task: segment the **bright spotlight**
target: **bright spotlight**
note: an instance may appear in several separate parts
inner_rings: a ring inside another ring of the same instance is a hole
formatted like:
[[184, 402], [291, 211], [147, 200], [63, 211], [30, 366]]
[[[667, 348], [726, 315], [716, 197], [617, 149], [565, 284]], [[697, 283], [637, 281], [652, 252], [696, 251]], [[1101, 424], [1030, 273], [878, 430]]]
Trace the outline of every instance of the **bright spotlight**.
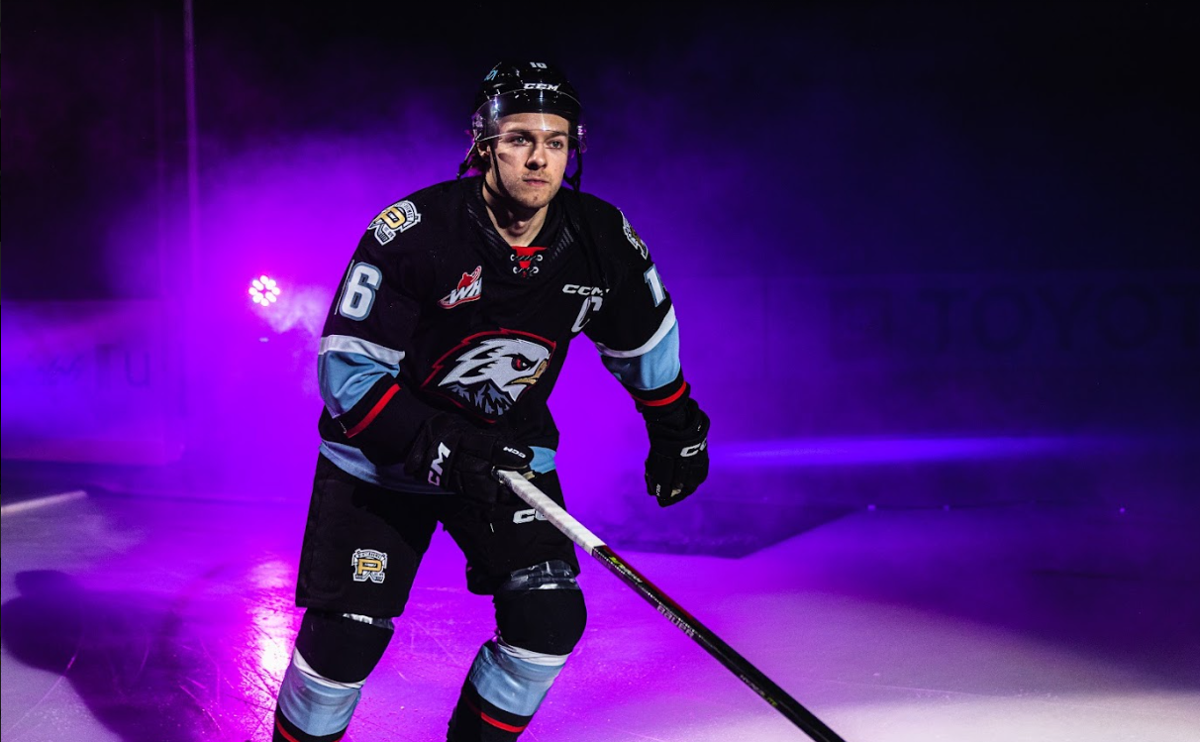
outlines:
[[275, 280], [265, 275], [261, 276], [252, 280], [249, 289], [249, 293], [253, 302], [265, 308], [278, 301], [281, 291]]

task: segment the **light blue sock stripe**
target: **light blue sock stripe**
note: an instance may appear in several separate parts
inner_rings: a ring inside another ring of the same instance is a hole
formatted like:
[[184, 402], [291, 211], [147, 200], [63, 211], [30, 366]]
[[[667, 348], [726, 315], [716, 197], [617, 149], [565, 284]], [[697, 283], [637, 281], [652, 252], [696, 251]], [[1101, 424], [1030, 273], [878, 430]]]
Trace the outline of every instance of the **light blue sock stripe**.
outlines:
[[500, 708], [520, 716], [533, 716], [562, 667], [540, 665], [515, 658], [498, 649], [492, 640], [481, 647], [471, 667], [468, 678], [483, 699]]
[[280, 710], [289, 721], [308, 734], [322, 736], [337, 733], [347, 728], [359, 699], [361, 691], [356, 688], [346, 688], [327, 685], [319, 682], [301, 670], [293, 659], [285, 673], [278, 699]]

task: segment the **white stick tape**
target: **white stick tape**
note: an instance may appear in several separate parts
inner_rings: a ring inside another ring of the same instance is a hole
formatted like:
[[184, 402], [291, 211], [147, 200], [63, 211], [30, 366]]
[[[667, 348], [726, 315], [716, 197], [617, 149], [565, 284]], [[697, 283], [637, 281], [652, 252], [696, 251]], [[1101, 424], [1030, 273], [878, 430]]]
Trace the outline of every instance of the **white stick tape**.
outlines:
[[534, 508], [574, 542], [580, 546], [591, 556], [594, 549], [607, 545], [602, 540], [592, 533], [532, 483], [516, 472], [508, 470], [496, 470], [496, 476], [523, 500]]

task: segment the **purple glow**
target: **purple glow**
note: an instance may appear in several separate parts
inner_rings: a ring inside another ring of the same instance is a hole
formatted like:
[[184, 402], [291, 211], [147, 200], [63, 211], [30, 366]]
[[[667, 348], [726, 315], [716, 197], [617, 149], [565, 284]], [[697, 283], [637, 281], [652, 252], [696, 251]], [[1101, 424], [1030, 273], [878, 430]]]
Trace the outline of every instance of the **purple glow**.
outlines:
[[[624, 555], [647, 578], [848, 740], [1011, 740], [1014, 735], [1055, 742], [1123, 736], [1161, 740], [1190, 740], [1198, 718], [1194, 591], [1186, 590], [1197, 559], [1194, 539], [1158, 539], [1187, 526], [1070, 510], [1017, 506], [999, 510], [907, 511], [875, 506], [740, 559], [635, 552]], [[5, 516], [3, 545], [5, 717], [13, 734], [42, 739], [269, 739], [276, 690], [290, 657], [301, 614], [292, 604], [303, 512], [292, 502], [92, 495]], [[679, 742], [790, 742], [804, 736], [621, 581], [583, 554], [580, 582], [588, 597], [588, 630], [526, 734], [538, 739], [601, 742], [630, 737]], [[496, 631], [490, 599], [466, 593], [460, 555], [448, 534], [436, 533], [393, 638], [363, 694], [349, 734], [372, 738], [399, 729], [413, 739], [439, 739], [474, 650]], [[1145, 538], [1153, 548], [1129, 550], [1130, 539]]]
[[[25, 739], [269, 739], [272, 705], [300, 623], [294, 583], [318, 443], [317, 361], [322, 326], [356, 242], [379, 211], [417, 189], [452, 178], [466, 148], [471, 98], [481, 72], [507, 52], [535, 48], [569, 67], [589, 117], [584, 189], [620, 207], [649, 247], [677, 309], [684, 376], [712, 421], [710, 478], [693, 498], [666, 510], [645, 492], [646, 424], [583, 335], [574, 342], [551, 403], [562, 437], [556, 462], [572, 514], [851, 740], [1193, 739], [1200, 724], [1197, 486], [1200, 474], [1200, 301], [1197, 116], [1186, 90], [1194, 27], [1172, 3], [1074, 4], [798, 4], [741, 8], [715, 2], [627, 14], [597, 4], [586, 23], [548, 12], [516, 34], [493, 15], [442, 3], [389, 15], [244, 3], [80, 4], [15, 3], [4, 70], [6, 203], [2, 352], [4, 736]], [[782, 742], [799, 736], [692, 642], [597, 565], [584, 564], [588, 630], [527, 736], [538, 741]], [[492, 601], [464, 590], [461, 552], [438, 532], [348, 737], [438, 739], [474, 650], [496, 630]], [[62, 485], [26, 501], [23, 476]]]
[[249, 293], [253, 302], [263, 308], [267, 307], [278, 301], [281, 291], [276, 281], [264, 274], [257, 278], [253, 279], [249, 289]]
[[976, 437], [924, 438], [917, 437], [885, 439], [825, 438], [723, 443], [712, 455], [713, 466], [758, 468], [863, 465], [905, 462], [922, 463], [974, 460], [981, 461], [1000, 458], [1026, 458], [1090, 448], [1088, 442], [1065, 437]]

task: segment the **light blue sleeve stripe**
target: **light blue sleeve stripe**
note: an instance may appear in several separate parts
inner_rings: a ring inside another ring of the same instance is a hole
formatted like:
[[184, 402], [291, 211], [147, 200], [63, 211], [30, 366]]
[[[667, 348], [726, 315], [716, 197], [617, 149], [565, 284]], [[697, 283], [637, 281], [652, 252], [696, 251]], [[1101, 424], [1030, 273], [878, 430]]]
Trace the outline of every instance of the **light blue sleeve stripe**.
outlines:
[[543, 474], [554, 470], [556, 466], [555, 460], [556, 450], [543, 447], [534, 446], [530, 448], [533, 452], [533, 459], [529, 467], [536, 473]]
[[358, 478], [383, 488], [401, 492], [439, 496], [451, 496], [451, 492], [415, 479], [406, 474], [403, 469], [403, 463], [390, 466], [377, 466], [367, 458], [360, 449], [340, 443], [322, 440], [320, 444], [320, 452], [341, 469]]
[[651, 390], [660, 388], [672, 382], [678, 377], [681, 367], [679, 356], [679, 337], [677, 325], [672, 325], [664, 337], [646, 352], [637, 356], [619, 357], [607, 354], [600, 355], [603, 364], [623, 385], [640, 390]]
[[405, 356], [404, 352], [386, 347], [357, 337], [344, 335], [330, 335], [322, 337], [319, 350], [320, 355], [332, 351], [357, 354], [371, 358], [389, 366], [397, 365]]
[[353, 407], [384, 374], [395, 376], [399, 369], [398, 364], [386, 364], [367, 356], [356, 353], [336, 351], [327, 351], [319, 355], [318, 366], [318, 377], [320, 393], [325, 404], [334, 417], [340, 416]]
[[672, 305], [653, 335], [644, 343], [637, 348], [625, 350], [611, 348], [599, 342], [594, 343], [602, 355], [617, 358], [629, 358], [643, 355], [659, 344], [676, 326], [675, 310]]

